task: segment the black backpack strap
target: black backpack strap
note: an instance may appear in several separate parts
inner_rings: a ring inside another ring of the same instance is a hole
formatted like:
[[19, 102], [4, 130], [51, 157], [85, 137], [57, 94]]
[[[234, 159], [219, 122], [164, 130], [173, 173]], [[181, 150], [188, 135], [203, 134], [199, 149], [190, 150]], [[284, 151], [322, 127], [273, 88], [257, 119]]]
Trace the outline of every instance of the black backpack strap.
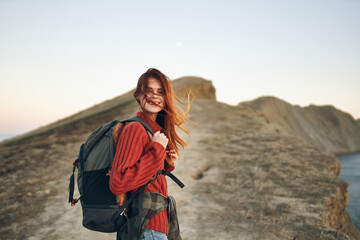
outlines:
[[70, 181], [68, 191], [69, 189], [69, 197], [68, 201], [73, 207], [80, 199], [80, 197], [76, 199], [77, 198], [73, 198], [74, 189], [75, 179], [75, 172], [76, 168], [79, 168], [79, 165], [82, 160], [81, 159], [83, 154], [84, 148], [84, 144], [82, 144], [80, 148], [80, 151], [78, 157], [74, 160], [73, 165], [73, 169], [72, 174], [70, 177]]
[[143, 125], [146, 130], [147, 131], [151, 133], [153, 135], [154, 133], [150, 127], [144, 120], [137, 116], [133, 116], [135, 117], [132, 117], [126, 120], [122, 121], [122, 123], [131, 122], [138, 122]]
[[160, 172], [160, 174], [163, 174], [169, 177], [181, 188], [183, 188], [185, 186], [176, 176], [169, 172], [165, 170], [159, 170], [158, 173]]
[[[76, 167], [74, 163], [72, 175], [70, 177], [70, 181], [68, 191], [69, 191], [69, 195], [68, 202], [73, 204], [74, 200], [75, 201], [73, 197], [74, 189], [74, 175]], [[77, 161], [76, 159], [75, 161]]]

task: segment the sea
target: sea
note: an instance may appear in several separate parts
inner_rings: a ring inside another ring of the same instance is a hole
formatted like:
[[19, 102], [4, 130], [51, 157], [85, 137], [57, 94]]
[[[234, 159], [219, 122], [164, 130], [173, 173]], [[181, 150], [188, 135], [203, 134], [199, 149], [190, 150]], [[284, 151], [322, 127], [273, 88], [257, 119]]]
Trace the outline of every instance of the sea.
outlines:
[[360, 152], [355, 154], [339, 155], [337, 156], [341, 163], [341, 167], [340, 178], [345, 181], [349, 183], [348, 192], [349, 197], [347, 210], [351, 218], [352, 222], [360, 232]]

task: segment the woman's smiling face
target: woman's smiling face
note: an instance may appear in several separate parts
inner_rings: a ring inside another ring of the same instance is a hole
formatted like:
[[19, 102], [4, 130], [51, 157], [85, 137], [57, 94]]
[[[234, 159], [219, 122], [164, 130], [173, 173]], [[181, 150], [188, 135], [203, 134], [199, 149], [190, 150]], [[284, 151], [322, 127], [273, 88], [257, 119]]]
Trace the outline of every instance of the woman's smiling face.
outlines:
[[141, 105], [142, 110], [146, 112], [152, 120], [155, 120], [158, 113], [165, 107], [164, 94], [164, 90], [162, 86], [161, 85], [160, 81], [154, 78], [150, 77], [148, 80], [147, 88], [143, 89], [143, 93], [139, 96], [139, 101]]

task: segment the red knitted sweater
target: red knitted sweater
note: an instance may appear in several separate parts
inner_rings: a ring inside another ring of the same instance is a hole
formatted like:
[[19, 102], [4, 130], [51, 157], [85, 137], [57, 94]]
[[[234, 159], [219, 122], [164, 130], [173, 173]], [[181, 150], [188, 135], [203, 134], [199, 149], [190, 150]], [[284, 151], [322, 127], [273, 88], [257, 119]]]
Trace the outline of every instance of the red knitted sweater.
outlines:
[[[135, 191], [150, 180], [159, 169], [164, 169], [171, 172], [174, 169], [164, 162], [166, 154], [165, 148], [159, 143], [150, 141], [149, 137], [144, 127], [139, 122], [131, 122], [126, 124], [123, 128], [118, 142], [110, 176], [110, 181], [109, 186], [113, 194], [118, 195], [130, 191]], [[152, 217], [146, 227], [150, 229], [168, 234], [168, 221], [167, 210], [165, 210]], [[168, 197], [167, 182], [165, 176], [166, 175], [159, 175], [156, 181], [152, 182], [144, 191], [158, 192]], [[161, 127], [155, 122], [150, 119], [140, 111], [136, 114], [147, 123], [154, 132], [160, 131]]]

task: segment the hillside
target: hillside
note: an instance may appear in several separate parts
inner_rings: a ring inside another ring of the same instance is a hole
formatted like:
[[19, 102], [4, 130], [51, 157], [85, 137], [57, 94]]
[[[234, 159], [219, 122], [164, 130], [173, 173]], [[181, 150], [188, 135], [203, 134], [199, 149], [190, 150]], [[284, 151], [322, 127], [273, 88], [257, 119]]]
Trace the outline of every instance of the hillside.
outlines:
[[[60, 129], [66, 128], [70, 125], [76, 125], [91, 122], [97, 124], [108, 121], [111, 121], [113, 116], [125, 112], [129, 109], [137, 108], [137, 104], [132, 95], [133, 91], [132, 90], [124, 94], [91, 107], [56, 122], [19, 136], [1, 142], [0, 145], [6, 145], [14, 143], [40, 135], [58, 131]], [[176, 80], [172, 81], [173, 88], [176, 89], [177, 96], [181, 98], [187, 96], [188, 86], [191, 85], [192, 97], [199, 99], [205, 98], [210, 99], [216, 99], [215, 90], [210, 81], [197, 77], [187, 76], [189, 77], [183, 77]]]
[[336, 154], [342, 154], [347, 153], [360, 152], [360, 126], [353, 117], [349, 114], [337, 109], [332, 106], [318, 106], [312, 105], [305, 107], [295, 106], [275, 97], [262, 97], [252, 101], [239, 103], [243, 105], [249, 106], [255, 110], [261, 112], [264, 116], [269, 121], [278, 129], [286, 132], [296, 134], [324, 150]]
[[[360, 239], [360, 234], [352, 224], [346, 211], [347, 197], [347, 184], [339, 179], [340, 163], [333, 155], [320, 150], [297, 136], [277, 131], [264, 115], [244, 105], [230, 106], [216, 101], [215, 90], [209, 81], [197, 78], [193, 80], [186, 78], [174, 82], [174, 88], [180, 94], [191, 88], [199, 98], [192, 103], [189, 118], [195, 123], [189, 126], [190, 136], [184, 136], [189, 142], [189, 147], [182, 151], [174, 172], [187, 186], [181, 190], [169, 180], [169, 191], [177, 200], [181, 231], [184, 239], [341, 239]], [[67, 203], [67, 188], [73, 160], [76, 156], [81, 143], [91, 131], [101, 124], [114, 119], [123, 119], [133, 115], [138, 109], [135, 102], [130, 99], [129, 93], [93, 107], [60, 121], [33, 132], [25, 137], [0, 145], [1, 182], [0, 189], [0, 239], [29, 239], [33, 240], [52, 239], [115, 239], [114, 234], [105, 234], [93, 232], [85, 229], [81, 226], [81, 206], [70, 207]]]

